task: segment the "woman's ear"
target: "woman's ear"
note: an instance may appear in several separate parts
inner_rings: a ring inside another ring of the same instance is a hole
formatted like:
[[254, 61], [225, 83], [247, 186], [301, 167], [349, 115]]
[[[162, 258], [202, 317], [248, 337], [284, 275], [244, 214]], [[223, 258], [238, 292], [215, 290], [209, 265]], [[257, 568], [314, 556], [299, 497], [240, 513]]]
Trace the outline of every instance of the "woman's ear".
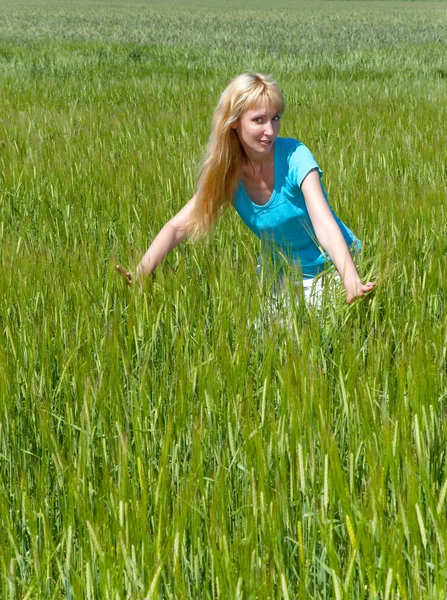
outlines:
[[237, 121], [232, 122], [230, 126], [233, 129], [237, 129], [239, 122], [239, 120], [235, 120]]

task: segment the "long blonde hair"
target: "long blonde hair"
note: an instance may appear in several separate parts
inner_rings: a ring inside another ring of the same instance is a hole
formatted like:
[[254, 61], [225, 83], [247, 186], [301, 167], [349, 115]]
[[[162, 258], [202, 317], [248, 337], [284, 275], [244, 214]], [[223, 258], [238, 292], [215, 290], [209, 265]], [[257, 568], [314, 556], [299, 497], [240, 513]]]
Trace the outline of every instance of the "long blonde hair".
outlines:
[[276, 83], [270, 76], [254, 73], [244, 73], [233, 79], [221, 95], [213, 117], [211, 133], [198, 179], [195, 205], [188, 226], [192, 239], [197, 239], [210, 231], [215, 222], [232, 202], [240, 177], [241, 164], [245, 153], [234, 126], [246, 111], [258, 108], [261, 104], [268, 103], [276, 112], [283, 112], [285, 104], [283, 96]]

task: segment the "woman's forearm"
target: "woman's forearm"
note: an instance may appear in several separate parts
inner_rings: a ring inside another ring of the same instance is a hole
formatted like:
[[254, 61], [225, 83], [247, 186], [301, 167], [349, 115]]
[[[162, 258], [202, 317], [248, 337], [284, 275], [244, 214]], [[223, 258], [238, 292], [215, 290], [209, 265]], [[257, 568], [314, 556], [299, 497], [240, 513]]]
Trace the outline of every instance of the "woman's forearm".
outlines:
[[316, 233], [318, 240], [323, 248], [330, 258], [340, 275], [345, 285], [351, 285], [361, 281], [353, 260], [350, 251], [338, 225], [334, 218], [333, 222], [325, 225], [316, 229]]
[[324, 225], [314, 227], [319, 241], [337, 269], [342, 279], [346, 293], [346, 298], [348, 303], [352, 303], [356, 298], [362, 297], [366, 294], [372, 291], [376, 284], [375, 282], [368, 282], [363, 284], [358, 273], [350, 252], [345, 240], [337, 223], [328, 219]]
[[170, 222], [168, 222], [159, 232], [144, 255], [137, 267], [137, 276], [150, 276], [162, 259], [187, 237], [188, 233], [187, 229], [179, 229]]
[[189, 202], [164, 226], [156, 236], [137, 267], [137, 277], [143, 277], [151, 275], [163, 258], [168, 254], [188, 236], [189, 232], [188, 223], [192, 213], [196, 200], [196, 196], [193, 196]]
[[375, 286], [375, 282], [362, 283], [344, 237], [325, 199], [317, 171], [312, 170], [302, 182], [302, 189], [311, 221], [313, 225], [317, 239], [334, 264], [342, 279], [346, 293], [347, 302], [350, 303], [370, 292]]

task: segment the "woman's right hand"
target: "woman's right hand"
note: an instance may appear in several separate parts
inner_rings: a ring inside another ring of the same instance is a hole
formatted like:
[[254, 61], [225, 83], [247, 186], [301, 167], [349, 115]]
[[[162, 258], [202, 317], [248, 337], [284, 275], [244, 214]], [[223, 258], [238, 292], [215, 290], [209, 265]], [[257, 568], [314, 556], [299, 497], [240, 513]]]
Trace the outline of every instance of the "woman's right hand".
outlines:
[[125, 268], [118, 264], [117, 266], [116, 264], [116, 270], [124, 279], [130, 287], [133, 283], [133, 278], [131, 272], [126, 270]]
[[[115, 267], [117, 272], [121, 275], [129, 287], [132, 287], [135, 282], [140, 283], [140, 290], [144, 289], [142, 285], [145, 278], [142, 272], [140, 265], [137, 265], [135, 279], [131, 272], [127, 270], [119, 264]], [[147, 292], [148, 299], [152, 299], [151, 293]]]

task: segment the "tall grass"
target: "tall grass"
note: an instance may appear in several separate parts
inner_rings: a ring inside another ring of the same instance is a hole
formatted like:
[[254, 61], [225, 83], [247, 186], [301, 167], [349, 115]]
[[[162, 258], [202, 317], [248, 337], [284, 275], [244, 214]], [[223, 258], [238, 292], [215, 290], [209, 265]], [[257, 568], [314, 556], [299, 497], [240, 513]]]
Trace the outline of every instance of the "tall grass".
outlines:
[[[248, 7], [123, 4], [109, 7], [100, 2], [73, 7], [61, 4], [5, 5], [0, 31], [0, 369], [0, 598], [445, 598], [446, 591], [446, 346], [447, 338], [445, 265], [446, 243], [446, 8], [442, 3], [333, 3]], [[133, 267], [159, 228], [191, 195], [217, 97], [230, 78], [247, 67], [274, 73], [289, 102], [281, 135], [298, 137], [310, 147], [324, 170], [325, 185], [336, 212], [365, 243], [359, 266], [362, 276], [380, 278], [376, 295], [364, 302], [347, 307], [341, 290], [316, 313], [296, 298], [282, 323], [264, 319], [272, 283], [254, 275], [259, 244], [230, 212], [207, 242], [185, 245], [168, 257], [148, 286], [152, 297], [124, 287], [112, 269], [117, 259]]]

